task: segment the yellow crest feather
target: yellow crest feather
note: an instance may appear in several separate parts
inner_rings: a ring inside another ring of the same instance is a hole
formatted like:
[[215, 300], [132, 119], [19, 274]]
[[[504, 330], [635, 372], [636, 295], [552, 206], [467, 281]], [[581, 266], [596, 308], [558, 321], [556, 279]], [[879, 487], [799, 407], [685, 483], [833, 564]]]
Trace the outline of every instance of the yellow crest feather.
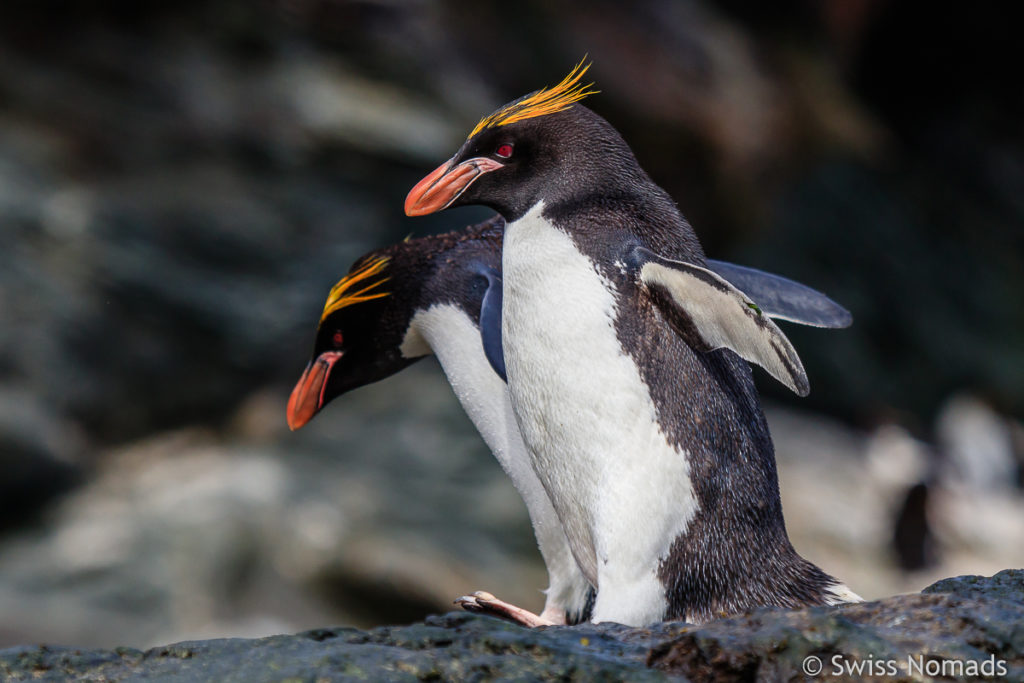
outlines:
[[480, 120], [467, 138], [471, 138], [483, 130], [489, 128], [506, 125], [523, 120], [555, 113], [565, 110], [578, 101], [589, 95], [595, 94], [600, 91], [590, 89], [594, 84], [581, 84], [580, 80], [592, 64], [585, 64], [586, 56], [559, 84], [549, 89], [542, 89], [513, 102]]
[[356, 285], [382, 272], [387, 265], [390, 259], [386, 257], [379, 257], [366, 262], [344, 277], [332, 288], [327, 299], [320, 321], [322, 323], [327, 316], [340, 309], [354, 304], [389, 296], [391, 292], [371, 292], [376, 288], [391, 278], [386, 277], [367, 284], [356, 291], [352, 291]]

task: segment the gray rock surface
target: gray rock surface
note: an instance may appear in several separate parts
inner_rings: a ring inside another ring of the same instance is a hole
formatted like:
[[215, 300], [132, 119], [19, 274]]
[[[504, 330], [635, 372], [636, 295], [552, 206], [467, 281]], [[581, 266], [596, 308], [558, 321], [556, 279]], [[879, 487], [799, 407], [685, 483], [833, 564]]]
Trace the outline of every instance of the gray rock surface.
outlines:
[[609, 680], [800, 680], [820, 660], [829, 680], [860, 680], [879, 673], [908, 681], [938, 674], [949, 680], [973, 680], [990, 672], [1008, 681], [1024, 678], [1024, 570], [1006, 570], [992, 577], [957, 577], [940, 582], [920, 593], [838, 608], [817, 608], [794, 611], [763, 609], [696, 627], [676, 622], [636, 629], [610, 624], [528, 630], [487, 617], [455, 613], [407, 626], [383, 627], [365, 631], [349, 628], [330, 628], [268, 638], [191, 641], [150, 649], [78, 650], [64, 647], [22, 646], [0, 650], [0, 672], [8, 681], [141, 680], [247, 682], [365, 680], [481, 680], [490, 679], [586, 681]]

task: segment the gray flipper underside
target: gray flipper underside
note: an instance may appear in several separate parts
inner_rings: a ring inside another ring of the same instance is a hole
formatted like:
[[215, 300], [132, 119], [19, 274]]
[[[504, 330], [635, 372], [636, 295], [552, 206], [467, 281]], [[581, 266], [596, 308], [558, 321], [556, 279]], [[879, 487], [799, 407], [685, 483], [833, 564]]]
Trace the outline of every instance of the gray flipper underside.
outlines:
[[643, 247], [633, 247], [627, 255], [627, 260], [639, 281], [651, 291], [660, 293], [652, 299], [692, 347], [703, 352], [724, 348], [730, 349], [749, 362], [759, 365], [775, 378], [800, 396], [809, 394], [809, 383], [801, 362], [791, 343], [763, 311], [741, 291], [712, 271], [695, 265], [663, 258]]
[[480, 333], [485, 355], [493, 370], [507, 383], [507, 378], [503, 353], [501, 330], [502, 326], [501, 312], [502, 308], [502, 281], [500, 273], [496, 269], [485, 266], [478, 266], [477, 272], [487, 280], [488, 286], [482, 300], [480, 314]]
[[826, 328], [846, 328], [854, 321], [850, 312], [824, 294], [793, 280], [752, 268], [709, 259], [707, 263], [708, 268], [722, 277], [753, 300], [765, 314], [773, 318], [810, 326]]

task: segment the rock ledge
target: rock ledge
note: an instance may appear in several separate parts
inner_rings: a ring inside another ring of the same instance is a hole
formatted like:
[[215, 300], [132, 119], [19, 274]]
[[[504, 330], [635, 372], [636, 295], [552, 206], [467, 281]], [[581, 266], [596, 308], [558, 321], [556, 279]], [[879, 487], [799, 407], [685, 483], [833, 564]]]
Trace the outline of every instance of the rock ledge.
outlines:
[[610, 624], [528, 630], [490, 618], [461, 613], [429, 618], [421, 623], [367, 630], [332, 628], [259, 639], [225, 639], [183, 642], [142, 651], [126, 648], [90, 650], [48, 646], [22, 646], [0, 650], [0, 675], [5, 681], [126, 680], [237, 681], [329, 681], [355, 679], [411, 680], [512, 678], [527, 680], [714, 680], [802, 680], [817, 661], [822, 668], [818, 676], [831, 680], [861, 680], [869, 676], [914, 680], [937, 675], [952, 681], [982, 678], [1024, 679], [1024, 570], [1006, 570], [991, 577], [967, 576], [945, 579], [919, 593], [837, 608], [814, 608], [796, 611], [761, 609], [697, 627], [678, 622], [637, 629]]

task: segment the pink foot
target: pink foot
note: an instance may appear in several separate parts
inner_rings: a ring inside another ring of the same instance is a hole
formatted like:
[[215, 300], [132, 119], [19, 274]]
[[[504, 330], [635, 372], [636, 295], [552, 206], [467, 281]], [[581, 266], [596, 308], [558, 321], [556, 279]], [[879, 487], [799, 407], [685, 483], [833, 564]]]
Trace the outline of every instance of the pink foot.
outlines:
[[491, 615], [506, 619], [529, 628], [544, 626], [556, 625], [554, 621], [544, 618], [526, 610], [498, 599], [490, 593], [478, 591], [470, 595], [463, 596], [454, 601], [464, 609], [471, 612]]

